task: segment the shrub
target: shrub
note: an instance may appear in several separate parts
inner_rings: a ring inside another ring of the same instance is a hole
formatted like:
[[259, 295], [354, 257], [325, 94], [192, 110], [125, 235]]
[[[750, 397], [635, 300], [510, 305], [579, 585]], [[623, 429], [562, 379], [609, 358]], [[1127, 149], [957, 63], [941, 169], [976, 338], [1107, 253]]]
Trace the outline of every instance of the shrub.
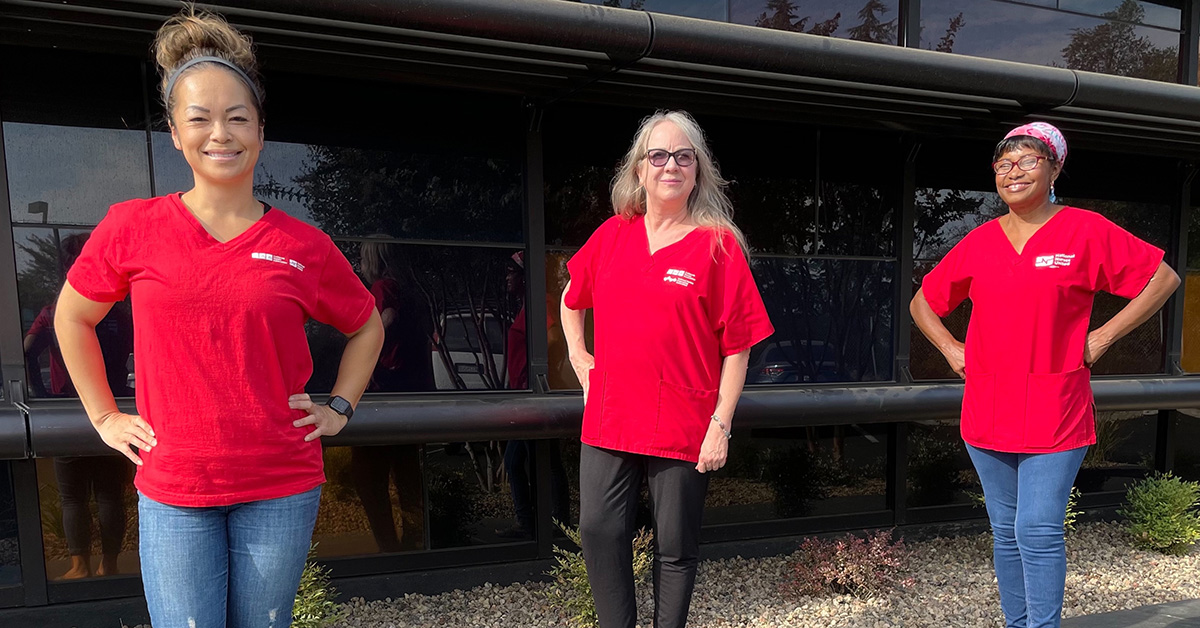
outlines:
[[329, 571], [315, 562], [315, 544], [309, 549], [309, 556], [302, 574], [296, 598], [294, 602], [292, 628], [324, 628], [343, 618], [344, 614], [335, 601], [337, 593], [329, 582]]
[[1157, 473], [1131, 486], [1127, 491], [1125, 507], [1117, 512], [1128, 519], [1126, 526], [1132, 536], [1134, 545], [1140, 548], [1172, 555], [1186, 555], [1200, 538], [1200, 516], [1197, 512], [1197, 507], [1200, 502], [1200, 483], [1185, 481], [1169, 473]]
[[[565, 610], [571, 623], [581, 628], [594, 628], [599, 627], [586, 566], [582, 552], [564, 549], [556, 545], [554, 549], [557, 564], [547, 573], [554, 579], [547, 592], [551, 603]], [[638, 532], [633, 541], [633, 568], [636, 583], [646, 581], [653, 563], [653, 533], [643, 528]], [[561, 521], [556, 523], [576, 546], [582, 546], [578, 528], [568, 528]]]
[[860, 597], [872, 597], [886, 592], [892, 588], [910, 586], [913, 580], [907, 577], [909, 553], [902, 539], [892, 540], [892, 531], [879, 531], [864, 538], [849, 534], [837, 539], [807, 538], [794, 556], [790, 566], [791, 576], [783, 585], [784, 593], [790, 595], [848, 594]]

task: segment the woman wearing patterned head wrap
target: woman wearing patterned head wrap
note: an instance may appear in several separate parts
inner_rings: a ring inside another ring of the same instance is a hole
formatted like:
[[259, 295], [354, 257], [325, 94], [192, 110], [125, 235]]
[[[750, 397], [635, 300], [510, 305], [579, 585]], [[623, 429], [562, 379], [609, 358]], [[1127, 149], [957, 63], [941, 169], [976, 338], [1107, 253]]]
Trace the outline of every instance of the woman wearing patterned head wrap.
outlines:
[[[983, 487], [994, 538], [994, 564], [1007, 628], [1057, 628], [1060, 624], [1066, 569], [1063, 521], [1070, 490], [1088, 445], [1096, 443], [1090, 368], [1117, 341], [1156, 312], [1179, 285], [1178, 275], [1162, 261], [1163, 251], [1139, 239], [1094, 212], [1056, 204], [1054, 185], [1067, 155], [1067, 145], [1058, 128], [1039, 121], [1013, 129], [996, 147], [992, 163], [998, 193], [1010, 212], [969, 232], [925, 278], [910, 307], [915, 322], [966, 383], [960, 430]], [[1115, 316], [1093, 332], [1087, 330], [1095, 293], [1103, 290], [1132, 300]], [[968, 297], [973, 307], [965, 344], [955, 339], [940, 321]]]

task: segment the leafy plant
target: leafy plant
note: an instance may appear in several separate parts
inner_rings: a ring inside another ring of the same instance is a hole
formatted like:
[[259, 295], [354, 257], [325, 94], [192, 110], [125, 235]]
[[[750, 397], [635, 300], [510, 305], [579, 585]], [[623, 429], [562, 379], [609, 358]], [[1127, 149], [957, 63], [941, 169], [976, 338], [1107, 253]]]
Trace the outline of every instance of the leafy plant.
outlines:
[[315, 562], [315, 544], [310, 547], [308, 558], [302, 574], [294, 604], [292, 624], [293, 628], [324, 628], [342, 619], [346, 614], [336, 603], [337, 591], [329, 582], [330, 576], [328, 570]]
[[1200, 515], [1197, 511], [1200, 500], [1200, 483], [1182, 480], [1170, 473], [1157, 473], [1131, 486], [1126, 493], [1126, 506], [1117, 512], [1128, 519], [1126, 526], [1132, 536], [1134, 545], [1142, 549], [1152, 550], [1171, 555], [1186, 555], [1200, 538]]
[[[595, 628], [599, 626], [585, 561], [581, 551], [571, 551], [556, 545], [554, 549], [556, 564], [548, 573], [554, 580], [548, 590], [548, 596], [552, 604], [565, 610], [572, 625], [582, 628]], [[653, 563], [653, 533], [645, 528], [639, 530], [633, 541], [633, 568], [635, 581], [639, 583], [646, 581]], [[575, 546], [582, 546], [578, 528], [569, 528], [561, 522], [554, 521]]]
[[850, 534], [836, 539], [809, 538], [805, 540], [793, 557], [790, 567], [791, 574], [782, 587], [785, 594], [791, 596], [808, 595], [813, 596], [831, 593], [853, 595], [859, 597], [874, 597], [897, 587], [912, 586], [912, 578], [907, 576], [910, 554], [902, 539], [892, 540], [892, 531], [879, 531], [864, 538]]

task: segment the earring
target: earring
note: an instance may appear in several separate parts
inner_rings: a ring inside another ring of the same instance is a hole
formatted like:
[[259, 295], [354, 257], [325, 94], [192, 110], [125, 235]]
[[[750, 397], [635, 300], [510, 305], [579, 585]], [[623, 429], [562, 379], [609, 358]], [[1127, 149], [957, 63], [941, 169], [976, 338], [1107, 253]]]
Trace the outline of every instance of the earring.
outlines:
[[1057, 199], [1054, 188], [1053, 183], [1050, 189], [1049, 202], [1053, 204], [1057, 203]]

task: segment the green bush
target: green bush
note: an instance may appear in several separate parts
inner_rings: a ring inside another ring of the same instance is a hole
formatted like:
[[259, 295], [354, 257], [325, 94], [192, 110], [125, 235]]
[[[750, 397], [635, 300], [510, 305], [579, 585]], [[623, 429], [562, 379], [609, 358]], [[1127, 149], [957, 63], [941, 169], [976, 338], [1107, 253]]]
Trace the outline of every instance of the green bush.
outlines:
[[1200, 538], [1200, 514], [1196, 511], [1200, 500], [1200, 483], [1185, 481], [1169, 473], [1157, 473], [1131, 486], [1127, 491], [1125, 507], [1117, 512], [1128, 519], [1126, 526], [1136, 547], [1172, 555], [1186, 555]]
[[344, 614], [335, 601], [337, 593], [329, 582], [329, 571], [315, 562], [315, 544], [310, 548], [308, 560], [303, 571], [293, 609], [292, 628], [324, 628], [343, 618]]
[[[557, 563], [548, 574], [554, 579], [547, 592], [551, 603], [565, 610], [572, 625], [582, 628], [595, 628], [599, 626], [584, 558], [581, 551], [571, 551], [555, 546], [554, 550]], [[636, 582], [645, 582], [653, 565], [653, 533], [641, 528], [633, 540], [633, 569]], [[576, 546], [582, 546], [578, 528], [572, 529], [557, 521], [555, 522]]]

